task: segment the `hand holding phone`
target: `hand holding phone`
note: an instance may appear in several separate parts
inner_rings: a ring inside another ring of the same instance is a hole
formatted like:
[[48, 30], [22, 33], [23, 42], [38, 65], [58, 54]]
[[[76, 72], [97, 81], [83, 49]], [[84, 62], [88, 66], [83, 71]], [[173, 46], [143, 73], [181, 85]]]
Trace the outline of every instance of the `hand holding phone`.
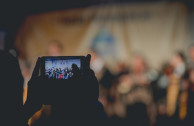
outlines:
[[[97, 100], [98, 99], [99, 87], [98, 82], [93, 71], [91, 70], [89, 65], [91, 56], [89, 54], [87, 57], [82, 56], [78, 56], [56, 57], [42, 57], [38, 59], [37, 64], [35, 68], [35, 71], [30, 82], [29, 83], [29, 87], [32, 93], [30, 93], [29, 97], [29, 99], [32, 95], [33, 101], [39, 100], [38, 101], [37, 103], [41, 102], [43, 104], [63, 104], [64, 100], [71, 101], [70, 103], [76, 102], [80, 100], [85, 102], [89, 102], [93, 100]], [[67, 104], [66, 101], [65, 104]]]

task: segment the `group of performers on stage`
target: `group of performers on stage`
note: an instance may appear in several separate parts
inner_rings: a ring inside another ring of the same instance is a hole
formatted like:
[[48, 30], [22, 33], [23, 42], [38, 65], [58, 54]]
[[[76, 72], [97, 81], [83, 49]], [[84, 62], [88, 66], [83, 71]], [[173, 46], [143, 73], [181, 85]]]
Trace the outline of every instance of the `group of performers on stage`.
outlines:
[[72, 72], [72, 68], [69, 68], [67, 67], [63, 69], [59, 68], [57, 68], [51, 67], [53, 68], [46, 69], [46, 74], [49, 78], [50, 79], [70, 79], [68, 78], [72, 77], [73, 73]]

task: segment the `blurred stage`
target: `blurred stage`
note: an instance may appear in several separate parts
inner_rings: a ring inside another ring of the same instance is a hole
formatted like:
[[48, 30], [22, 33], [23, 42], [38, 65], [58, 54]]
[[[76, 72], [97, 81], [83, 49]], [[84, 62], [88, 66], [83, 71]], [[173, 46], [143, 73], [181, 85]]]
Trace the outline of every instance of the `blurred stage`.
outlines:
[[[33, 3], [32, 6], [39, 5], [32, 9], [26, 4], [23, 6], [19, 3], [10, 9], [5, 6], [0, 10], [2, 18], [0, 21], [0, 48], [8, 51], [18, 58], [22, 74], [24, 78], [24, 101], [25, 103], [27, 92], [27, 83], [30, 78], [36, 62], [37, 58], [43, 56], [71, 56], [92, 54], [92, 57], [90, 66], [94, 71], [99, 82], [100, 92], [99, 100], [103, 105], [109, 121], [112, 124], [124, 125], [125, 123], [131, 125], [143, 126], [182, 125], [193, 124], [192, 119], [194, 111], [193, 107], [194, 77], [194, 27], [193, 23], [194, 17], [194, 9], [189, 0], [183, 1], [167, 1], [123, 0], [125, 1], [115, 0], [111, 1], [89, 0], [82, 2], [76, 0], [68, 4], [50, 3], [47, 5], [43, 2], [37, 3]], [[50, 106], [44, 106], [41, 110], [35, 114], [29, 122], [31, 126], [38, 126], [37, 122], [44, 117], [43, 121], [48, 121], [52, 110]], [[11, 5], [7, 2], [6, 5]]]

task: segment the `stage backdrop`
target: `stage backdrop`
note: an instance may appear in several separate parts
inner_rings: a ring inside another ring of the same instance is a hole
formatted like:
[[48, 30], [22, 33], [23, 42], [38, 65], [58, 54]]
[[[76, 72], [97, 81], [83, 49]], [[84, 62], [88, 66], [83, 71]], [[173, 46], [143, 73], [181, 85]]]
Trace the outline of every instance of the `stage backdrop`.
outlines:
[[30, 61], [34, 61], [39, 56], [46, 55], [47, 50], [47, 46], [50, 41], [56, 40], [62, 43], [63, 47], [63, 55], [82, 55], [88, 52], [90, 48], [94, 49], [103, 57], [110, 67], [113, 66], [118, 62], [124, 61], [125, 63], [129, 63], [131, 56], [133, 52], [141, 52], [146, 58], [151, 67], [158, 68], [162, 63], [170, 58], [172, 53], [177, 50], [185, 50], [188, 42], [187, 13], [185, 6], [179, 3], [161, 3], [115, 4], [92, 6], [85, 8], [73, 9], [61, 11], [56, 11], [28, 16], [19, 30], [17, 35], [15, 44], [16, 48], [19, 52], [19, 56]]

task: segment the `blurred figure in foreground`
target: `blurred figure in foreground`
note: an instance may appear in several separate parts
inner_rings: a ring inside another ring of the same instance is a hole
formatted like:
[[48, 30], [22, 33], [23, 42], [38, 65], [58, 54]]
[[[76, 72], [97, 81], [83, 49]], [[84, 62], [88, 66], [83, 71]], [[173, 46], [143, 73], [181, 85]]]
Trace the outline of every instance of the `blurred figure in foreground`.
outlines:
[[1, 117], [0, 121], [1, 125], [11, 126], [15, 125], [20, 126], [27, 126], [28, 119], [32, 116], [32, 112], [33, 113], [40, 109], [41, 106], [38, 103], [37, 105], [38, 101], [34, 101], [34, 96], [36, 96], [36, 94], [33, 96], [28, 95], [28, 103], [23, 105], [23, 79], [19, 66], [17, 59], [10, 54], [6, 52], [0, 51], [0, 56], [1, 60], [0, 65], [1, 72], [0, 73], [1, 89], [0, 94], [1, 92], [0, 98], [1, 96], [1, 103], [0, 108], [1, 114], [0, 112]]
[[23, 78], [21, 72], [19, 68], [19, 65], [16, 58], [12, 56], [12, 55], [2, 51], [0, 51], [0, 56], [1, 60], [0, 65], [0, 79], [1, 83], [0, 94], [1, 99], [0, 110], [1, 114], [0, 112], [1, 117], [0, 120], [0, 125], [12, 126], [13, 125], [18, 125], [24, 126], [26, 122], [25, 119], [23, 109]]

